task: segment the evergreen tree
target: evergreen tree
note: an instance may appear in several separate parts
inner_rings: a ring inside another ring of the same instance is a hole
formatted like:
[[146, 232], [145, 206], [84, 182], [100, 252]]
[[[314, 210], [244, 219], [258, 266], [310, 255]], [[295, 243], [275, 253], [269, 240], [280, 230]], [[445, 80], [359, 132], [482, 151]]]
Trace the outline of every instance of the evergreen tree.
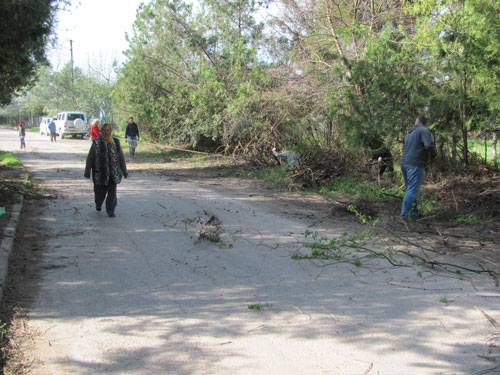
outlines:
[[63, 0], [1, 0], [0, 5], [0, 22], [2, 29], [0, 36], [0, 83], [0, 104], [7, 104], [17, 92], [33, 83], [39, 67], [47, 62], [45, 52], [53, 28], [55, 14], [60, 4], [67, 3]]

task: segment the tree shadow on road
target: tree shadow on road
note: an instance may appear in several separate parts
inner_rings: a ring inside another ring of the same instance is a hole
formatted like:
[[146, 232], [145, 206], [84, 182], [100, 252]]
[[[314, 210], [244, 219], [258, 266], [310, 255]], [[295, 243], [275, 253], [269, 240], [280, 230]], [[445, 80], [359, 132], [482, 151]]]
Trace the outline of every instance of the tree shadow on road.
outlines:
[[[153, 374], [164, 373], [209, 373], [211, 368], [222, 374], [245, 368], [251, 373], [267, 367], [269, 372], [300, 373], [304, 352], [326, 368], [351, 368], [353, 373], [366, 373], [371, 367], [385, 374], [403, 373], [396, 368], [410, 369], [415, 375], [441, 372], [469, 374], [494, 367], [491, 362], [500, 355], [498, 348], [485, 332], [495, 333], [490, 324], [472, 308], [478, 304], [488, 311], [498, 312], [498, 291], [489, 279], [473, 274], [463, 277], [426, 268], [414, 263], [409, 268], [396, 268], [379, 258], [369, 259], [361, 266], [339, 262], [291, 259], [301, 247], [304, 229], [314, 221], [314, 228], [341, 234], [347, 228], [362, 228], [356, 224], [332, 218], [329, 226], [307, 215], [317, 213], [322, 203], [304, 202], [301, 209], [293, 209], [300, 217], [280, 215], [293, 208], [286, 206], [276, 213], [278, 205], [292, 205], [295, 198], [284, 200], [248, 192], [246, 187], [231, 196], [217, 193], [218, 186], [201, 188], [157, 176], [161, 184], [141, 172], [119, 187], [118, 217], [113, 221], [94, 211], [91, 186], [82, 184], [82, 169], [52, 170], [49, 195], [58, 194], [58, 200], [47, 201], [48, 207], [41, 207], [38, 201], [29, 201], [22, 218], [23, 225], [16, 243], [16, 256], [9, 273], [10, 302], [29, 312], [31, 321], [44, 321], [44, 326], [73, 331], [80, 336], [90, 333], [80, 345], [98, 348], [96, 356], [61, 355], [52, 364], [76, 374], [115, 373]], [[199, 240], [194, 230], [196, 220], [204, 211], [217, 215], [226, 231], [225, 244]], [[50, 330], [38, 333], [43, 340], [51, 339], [54, 346], [61, 349], [61, 340]], [[34, 358], [36, 366], [41, 366], [40, 358]], [[257, 310], [248, 308], [255, 305], [264, 306]]]

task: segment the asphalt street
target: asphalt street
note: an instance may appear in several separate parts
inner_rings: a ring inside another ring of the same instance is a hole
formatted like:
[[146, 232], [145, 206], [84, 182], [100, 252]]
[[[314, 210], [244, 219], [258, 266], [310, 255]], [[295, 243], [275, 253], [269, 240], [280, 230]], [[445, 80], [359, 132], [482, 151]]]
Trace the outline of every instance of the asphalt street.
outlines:
[[0, 129], [0, 150], [12, 151], [55, 197], [43, 209], [40, 225], [46, 236], [43, 240], [43, 270], [28, 317], [29, 325], [39, 333], [33, 353], [32, 375], [141, 374], [288, 374], [397, 375], [476, 374], [496, 366], [500, 351], [489, 344], [495, 329], [474, 306], [479, 307], [500, 322], [500, 291], [488, 276], [474, 274], [461, 277], [433, 272], [418, 266], [395, 268], [382, 259], [368, 259], [360, 266], [339, 262], [319, 262], [292, 259], [292, 255], [303, 250], [304, 232], [308, 229], [334, 238], [348, 230], [348, 225], [308, 227], [307, 223], [279, 215], [254, 204], [251, 197], [224, 194], [182, 181], [145, 173], [133, 173], [138, 161], [129, 164], [131, 177], [119, 185], [116, 219], [94, 209], [92, 184], [83, 177], [85, 158], [89, 148], [89, 140], [65, 139], [54, 144], [45, 136], [28, 132], [25, 151], [20, 151], [15, 130]]

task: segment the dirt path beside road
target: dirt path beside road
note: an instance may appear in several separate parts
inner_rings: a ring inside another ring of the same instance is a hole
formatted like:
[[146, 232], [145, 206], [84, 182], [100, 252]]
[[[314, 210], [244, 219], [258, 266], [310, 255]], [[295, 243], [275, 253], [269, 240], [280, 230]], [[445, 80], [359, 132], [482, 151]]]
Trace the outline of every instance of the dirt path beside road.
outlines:
[[[11, 276], [12, 292], [18, 292], [27, 330], [20, 350], [32, 374], [346, 374], [473, 374], [492, 369], [500, 355], [493, 326], [475, 307], [500, 320], [499, 288], [489, 274], [443, 272], [424, 267], [411, 259], [395, 254], [391, 265], [385, 258], [362, 256], [359, 264], [338, 259], [292, 259], [309, 252], [302, 244], [315, 242], [303, 235], [308, 230], [329, 238], [340, 238], [345, 233], [361, 233], [365, 228], [352, 217], [334, 215], [323, 197], [304, 197], [296, 193], [283, 194], [223, 175], [203, 176], [200, 170], [188, 171], [185, 165], [160, 166], [138, 160], [129, 163], [130, 177], [119, 186], [117, 216], [114, 220], [94, 211], [91, 184], [83, 178], [83, 163], [89, 143], [85, 141], [68, 139], [54, 145], [35, 134], [27, 141], [28, 151], [18, 154], [24, 164], [40, 181], [40, 188], [49, 199], [28, 202], [16, 251], [17, 257]], [[17, 139], [2, 131], [2, 149], [17, 145]], [[381, 251], [388, 243], [376, 243], [373, 248]]]

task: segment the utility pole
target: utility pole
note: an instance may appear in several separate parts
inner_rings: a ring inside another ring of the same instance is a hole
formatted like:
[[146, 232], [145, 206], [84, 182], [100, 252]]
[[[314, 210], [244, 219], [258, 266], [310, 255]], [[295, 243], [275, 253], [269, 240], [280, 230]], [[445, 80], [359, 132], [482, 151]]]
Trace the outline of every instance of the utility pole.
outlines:
[[73, 40], [70, 40], [70, 44], [71, 60], [71, 80], [72, 78], [71, 85], [71, 92], [74, 106], [76, 103], [74, 92], [74, 69], [73, 50]]
[[72, 85], [74, 82], [74, 69], [73, 52], [73, 41], [71, 40], [69, 40], [70, 44], [71, 61], [71, 65], [72, 71], [71, 70], [72, 78]]

